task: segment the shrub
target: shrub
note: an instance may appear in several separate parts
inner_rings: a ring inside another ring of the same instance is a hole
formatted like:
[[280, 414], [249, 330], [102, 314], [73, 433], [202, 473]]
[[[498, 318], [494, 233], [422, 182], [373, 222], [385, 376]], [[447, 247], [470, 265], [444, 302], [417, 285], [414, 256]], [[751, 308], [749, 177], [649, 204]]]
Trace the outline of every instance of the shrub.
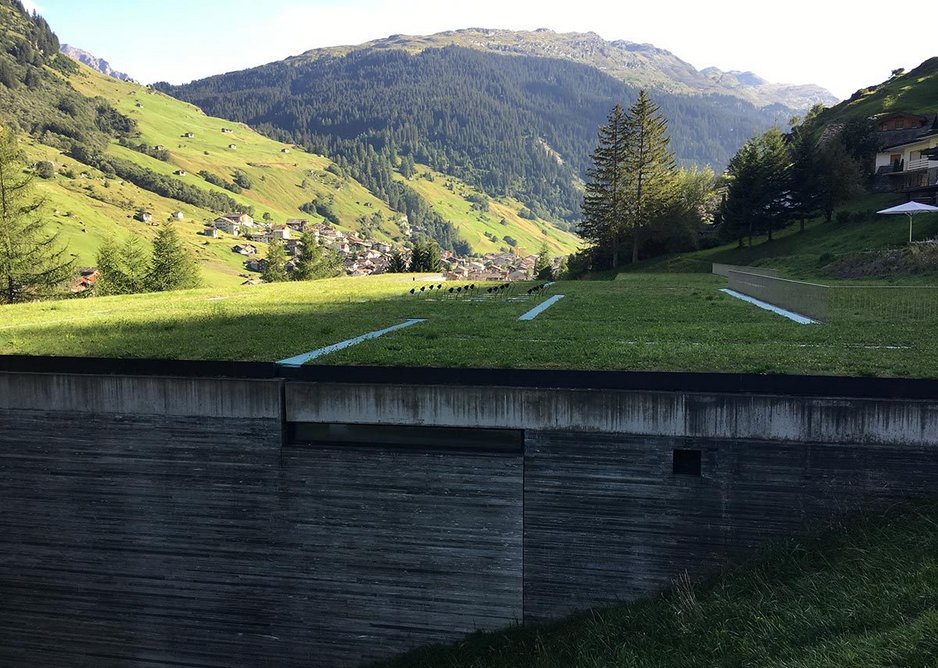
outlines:
[[54, 164], [50, 161], [41, 161], [36, 164], [36, 172], [39, 177], [46, 179], [54, 178], [55, 170]]

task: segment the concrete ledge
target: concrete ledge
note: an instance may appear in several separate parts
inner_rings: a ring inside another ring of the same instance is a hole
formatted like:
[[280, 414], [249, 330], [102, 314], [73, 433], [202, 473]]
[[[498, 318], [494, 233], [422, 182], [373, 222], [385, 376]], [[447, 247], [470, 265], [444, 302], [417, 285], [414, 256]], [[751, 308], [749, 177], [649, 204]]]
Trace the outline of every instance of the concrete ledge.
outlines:
[[147, 376], [81, 375], [37, 373], [0, 373], [0, 409], [23, 409], [114, 414], [162, 415], [173, 416], [203, 416], [207, 418], [262, 418], [281, 419], [281, 387], [284, 381], [277, 379], [262, 380]]
[[806, 398], [784, 396], [594, 390], [542, 390], [526, 388], [394, 385], [289, 382], [285, 389], [287, 421], [301, 422], [333, 422], [625, 433], [642, 435], [864, 444], [889, 444], [938, 448], [938, 401]]

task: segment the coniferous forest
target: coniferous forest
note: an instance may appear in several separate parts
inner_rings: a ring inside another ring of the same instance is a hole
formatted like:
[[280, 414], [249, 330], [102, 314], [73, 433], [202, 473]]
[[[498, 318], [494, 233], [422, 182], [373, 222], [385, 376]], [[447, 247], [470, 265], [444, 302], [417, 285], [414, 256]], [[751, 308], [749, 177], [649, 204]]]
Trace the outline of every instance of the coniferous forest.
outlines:
[[[208, 113], [246, 122], [278, 139], [293, 141], [336, 158], [353, 175], [394, 207], [407, 213], [408, 187], [391, 181], [391, 172], [405, 157], [458, 177], [494, 196], [514, 195], [537, 214], [570, 223], [578, 220], [582, 193], [577, 182], [584, 177], [599, 126], [603, 124], [609, 108], [616, 103], [632, 104], [639, 91], [590, 66], [554, 59], [493, 54], [452, 46], [427, 50], [415, 55], [397, 50], [357, 50], [345, 55], [274, 63], [249, 70], [216, 76], [181, 86], [157, 85], [171, 94], [199, 105]], [[739, 146], [752, 135], [788, 117], [791, 111], [781, 107], [759, 109], [742, 100], [725, 96], [689, 96], [655, 92], [662, 112], [670, 121], [676, 158], [683, 163], [708, 164], [721, 171]]]

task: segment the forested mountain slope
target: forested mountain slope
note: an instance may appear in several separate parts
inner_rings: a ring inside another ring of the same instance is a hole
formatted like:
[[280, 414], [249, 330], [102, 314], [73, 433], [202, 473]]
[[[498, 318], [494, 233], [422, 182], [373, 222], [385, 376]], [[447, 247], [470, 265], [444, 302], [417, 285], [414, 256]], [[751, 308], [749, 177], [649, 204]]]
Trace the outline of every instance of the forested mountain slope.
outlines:
[[[416, 51], [393, 48], [363, 48], [336, 55], [326, 51], [206, 79], [183, 86], [160, 85], [163, 90], [201, 106], [206, 112], [243, 121], [276, 138], [293, 140], [330, 155], [383, 198], [393, 169], [403, 156], [459, 178], [495, 196], [513, 195], [542, 216], [577, 221], [581, 198], [580, 183], [596, 140], [597, 130], [614, 104], [632, 102], [639, 90], [589, 65], [555, 58], [493, 53], [456, 45]], [[670, 123], [674, 151], [684, 163], [710, 164], [720, 171], [742, 143], [754, 133], [787, 120], [793, 110], [776, 105], [762, 109], [731, 95], [684, 95], [657, 90], [653, 96]]]
[[327, 55], [340, 56], [364, 48], [379, 50], [398, 49], [414, 54], [429, 48], [440, 48], [452, 45], [501, 54], [535, 56], [567, 60], [592, 66], [630, 85], [681, 94], [725, 94], [737, 97], [760, 107], [777, 104], [793, 109], [809, 108], [818, 102], [827, 105], [835, 104], [838, 98], [819, 86], [808, 84], [784, 84], [768, 82], [752, 72], [724, 71], [712, 66], [699, 70], [673, 53], [650, 44], [621, 40], [607, 41], [595, 33], [557, 32], [547, 29], [529, 31], [477, 28], [469, 28], [424, 36], [412, 35], [395, 35], [358, 46], [344, 46], [312, 50], [288, 60], [299, 62]]

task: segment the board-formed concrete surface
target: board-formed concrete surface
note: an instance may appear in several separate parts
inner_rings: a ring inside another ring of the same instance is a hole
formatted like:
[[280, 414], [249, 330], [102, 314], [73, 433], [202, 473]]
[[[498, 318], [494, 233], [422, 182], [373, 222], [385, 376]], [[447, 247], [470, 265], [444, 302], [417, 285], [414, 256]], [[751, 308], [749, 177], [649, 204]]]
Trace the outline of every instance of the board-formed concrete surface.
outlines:
[[491, 386], [473, 371], [473, 384], [446, 383], [462, 371], [434, 372], [436, 382], [373, 382], [367, 370], [347, 369], [351, 382], [278, 378], [175, 377], [166, 375], [0, 372], [0, 665], [350, 666], [431, 642], [452, 641], [476, 629], [493, 629], [661, 591], [684, 573], [699, 577], [777, 537], [872, 506], [935, 493], [938, 488], [938, 398], [889, 399], [896, 385], [885, 383], [860, 396], [731, 391], [680, 377], [671, 390], [616, 389], [608, 376], [581, 374], [581, 386], [539, 385], [524, 374], [526, 388], [504, 383], [509, 374], [493, 371]]

